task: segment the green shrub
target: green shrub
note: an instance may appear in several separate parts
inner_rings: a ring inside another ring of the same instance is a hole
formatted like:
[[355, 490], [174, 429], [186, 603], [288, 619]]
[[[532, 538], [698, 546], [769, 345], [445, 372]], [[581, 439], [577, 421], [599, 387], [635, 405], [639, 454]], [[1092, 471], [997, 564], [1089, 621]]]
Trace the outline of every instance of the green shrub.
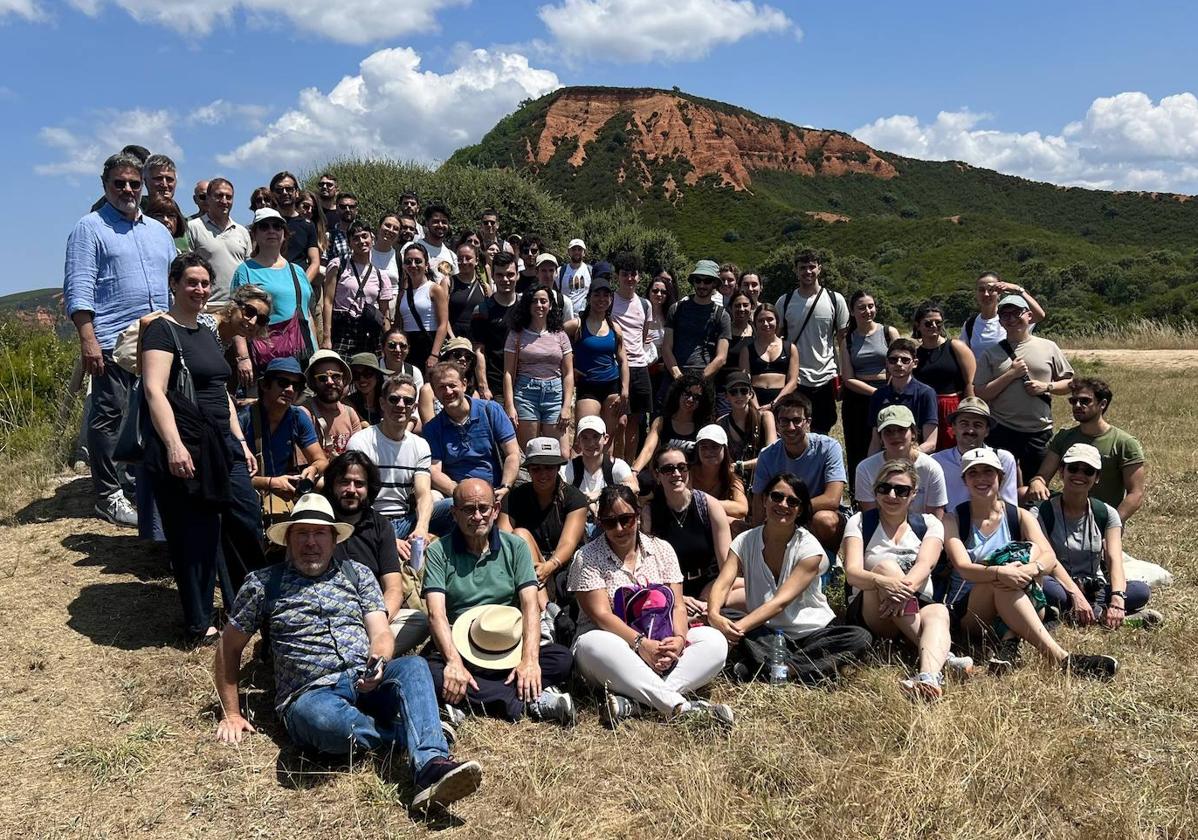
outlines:
[[0, 462], [10, 463], [16, 461], [40, 464], [45, 477], [57, 472], [70, 453], [78, 426], [78, 405], [64, 403], [67, 387], [78, 351], [76, 341], [61, 338], [51, 329], [27, 324], [15, 319], [0, 320]]

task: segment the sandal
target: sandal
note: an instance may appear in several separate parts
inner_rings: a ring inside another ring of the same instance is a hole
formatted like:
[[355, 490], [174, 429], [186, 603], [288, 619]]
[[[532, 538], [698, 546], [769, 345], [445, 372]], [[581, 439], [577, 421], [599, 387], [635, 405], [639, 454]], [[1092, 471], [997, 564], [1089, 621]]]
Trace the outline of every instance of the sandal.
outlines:
[[943, 697], [943, 674], [936, 674], [924, 672], [919, 674], [913, 679], [908, 678], [900, 681], [899, 686], [901, 693], [913, 702], [922, 701], [928, 703], [935, 703]]

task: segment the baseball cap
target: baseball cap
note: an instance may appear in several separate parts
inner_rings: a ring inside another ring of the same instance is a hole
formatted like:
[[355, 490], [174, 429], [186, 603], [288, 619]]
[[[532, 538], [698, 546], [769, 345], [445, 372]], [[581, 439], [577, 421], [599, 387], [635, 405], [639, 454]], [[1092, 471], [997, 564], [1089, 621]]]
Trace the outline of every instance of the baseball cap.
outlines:
[[286, 221], [276, 209], [268, 207], [262, 207], [255, 211], [250, 227], [251, 228], [260, 222], [269, 219], [276, 219], [286, 224]]
[[557, 258], [553, 254], [547, 253], [542, 253], [537, 258], [535, 265], [539, 268], [540, 265], [546, 263], [552, 263], [555, 267], [559, 265]]
[[611, 284], [607, 278], [593, 278], [590, 285], [587, 290], [589, 295], [597, 291], [604, 290], [611, 292], [612, 290]]
[[739, 370], [734, 370], [725, 376], [725, 391], [735, 385], [746, 386], [751, 386], [751, 380], [746, 372]]
[[973, 467], [981, 465], [989, 466], [1005, 476], [1005, 471], [995, 450], [989, 447], [979, 447], [967, 451], [961, 455], [961, 475], [963, 476]]
[[270, 374], [283, 373], [291, 374], [300, 378], [305, 378], [304, 373], [297, 359], [289, 356], [274, 359], [269, 362], [263, 373], [263, 377]]
[[605, 261], [601, 261], [596, 263], [592, 266], [591, 273], [592, 278], [598, 278], [603, 277], [610, 278], [614, 276], [614, 266], [609, 262]]
[[1062, 458], [1062, 463], [1066, 464], [1073, 463], [1082, 463], [1090, 466], [1097, 470], [1102, 470], [1101, 454], [1097, 448], [1089, 444], [1077, 443], [1068, 448]]
[[586, 246], [583, 240], [579, 238], [571, 239], [568, 244], [568, 248], [579, 247], [586, 251]]
[[1000, 309], [1005, 306], [1016, 306], [1022, 309], [1030, 309], [1026, 300], [1022, 295], [1014, 294], [1009, 294], [998, 300], [997, 308]]
[[528, 441], [525, 448], [525, 466], [560, 466], [566, 463], [566, 459], [562, 457], [559, 443], [557, 439], [548, 437], [537, 437]]
[[696, 444], [703, 441], [711, 441], [723, 446], [727, 446], [728, 442], [727, 434], [723, 428], [717, 424], [710, 424], [701, 428], [696, 437]]
[[597, 415], [589, 415], [579, 420], [577, 424], [577, 433], [581, 434], [584, 431], [590, 430], [602, 435], [607, 435], [606, 424], [601, 417]]
[[910, 409], [902, 405], [891, 405], [880, 410], [877, 417], [877, 428], [879, 432], [890, 426], [896, 426], [904, 428], [910, 428], [916, 425], [915, 419]]

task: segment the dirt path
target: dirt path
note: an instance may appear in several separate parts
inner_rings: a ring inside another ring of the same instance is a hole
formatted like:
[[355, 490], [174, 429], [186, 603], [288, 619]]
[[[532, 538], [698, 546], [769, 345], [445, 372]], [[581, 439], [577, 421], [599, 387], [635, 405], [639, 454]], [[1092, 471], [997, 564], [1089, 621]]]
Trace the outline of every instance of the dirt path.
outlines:
[[1198, 368], [1198, 350], [1147, 350], [1125, 349], [1066, 349], [1065, 353], [1072, 360], [1100, 361], [1108, 365], [1141, 369], [1172, 370]]

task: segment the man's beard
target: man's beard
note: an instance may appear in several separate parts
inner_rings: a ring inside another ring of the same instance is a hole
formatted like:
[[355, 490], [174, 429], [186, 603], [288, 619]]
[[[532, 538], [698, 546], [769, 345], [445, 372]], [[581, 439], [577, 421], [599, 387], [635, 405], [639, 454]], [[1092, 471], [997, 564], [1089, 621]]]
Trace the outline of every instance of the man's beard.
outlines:
[[336, 496], [332, 501], [332, 505], [334, 509], [334, 513], [338, 518], [348, 515], [353, 515], [361, 513], [363, 508], [363, 501], [355, 497], [350, 497], [349, 501], [353, 504], [352, 508], [345, 505], [346, 499], [340, 496]]

